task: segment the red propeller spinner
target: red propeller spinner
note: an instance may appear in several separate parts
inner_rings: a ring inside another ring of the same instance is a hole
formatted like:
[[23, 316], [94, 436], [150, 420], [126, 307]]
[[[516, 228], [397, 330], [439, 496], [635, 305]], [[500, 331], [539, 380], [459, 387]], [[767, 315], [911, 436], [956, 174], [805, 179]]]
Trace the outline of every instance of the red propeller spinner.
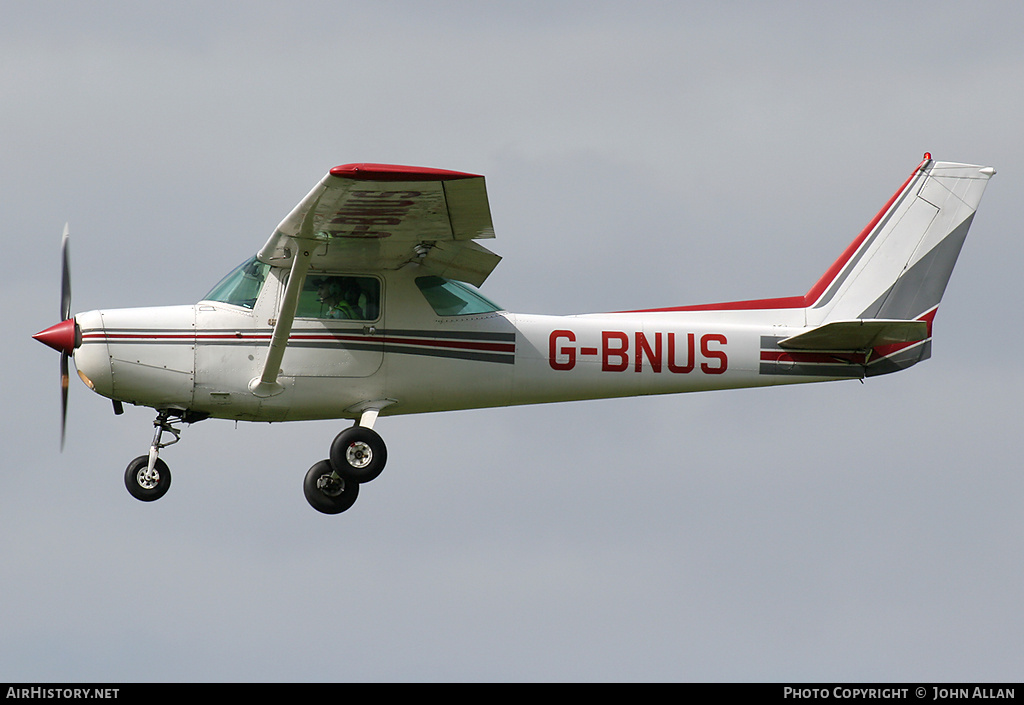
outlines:
[[58, 351], [71, 356], [80, 343], [77, 327], [73, 318], [67, 319], [33, 335], [33, 338]]

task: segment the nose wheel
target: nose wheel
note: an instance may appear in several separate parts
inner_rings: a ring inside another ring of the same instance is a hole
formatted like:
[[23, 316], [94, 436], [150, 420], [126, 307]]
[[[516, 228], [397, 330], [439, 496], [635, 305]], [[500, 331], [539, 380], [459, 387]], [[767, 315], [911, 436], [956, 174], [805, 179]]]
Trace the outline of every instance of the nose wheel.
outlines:
[[157, 458], [153, 466], [149, 467], [149, 455], [136, 457], [128, 466], [125, 473], [125, 484], [129, 493], [138, 500], [147, 502], [154, 501], [162, 497], [168, 491], [171, 481], [171, 476], [167, 464], [162, 460]]
[[[170, 423], [171, 416], [190, 423], [202, 417], [187, 416], [188, 412], [181, 412], [173, 410], [164, 410], [159, 412], [154, 424], [155, 430], [151, 447], [148, 455], [139, 456], [130, 462], [125, 472], [125, 484], [129, 493], [138, 500], [148, 502], [157, 500], [164, 496], [170, 487], [171, 475], [167, 464], [158, 457], [160, 450], [179, 441], [181, 432]], [[170, 433], [174, 438], [166, 442], [162, 440], [164, 432]]]

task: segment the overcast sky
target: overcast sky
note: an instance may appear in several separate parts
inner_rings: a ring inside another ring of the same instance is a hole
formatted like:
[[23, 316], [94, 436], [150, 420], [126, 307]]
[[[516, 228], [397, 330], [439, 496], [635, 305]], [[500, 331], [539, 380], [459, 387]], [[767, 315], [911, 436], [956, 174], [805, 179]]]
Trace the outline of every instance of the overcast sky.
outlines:
[[[661, 2], [18, 2], [0, 6], [0, 197], [7, 267], [0, 288], [7, 324], [0, 485], [0, 681], [763, 680], [1020, 681], [1024, 676], [1024, 517], [1020, 287], [1024, 136], [1024, 12], [1016, 2], [705, 3]], [[153, 411], [131, 407], [121, 417], [73, 376], [66, 450], [59, 453], [59, 357], [29, 337], [59, 320], [59, 233], [71, 223], [74, 310], [191, 303], [264, 243], [274, 227], [332, 165], [361, 161], [422, 165], [485, 174], [497, 239], [487, 245], [505, 258], [482, 291], [514, 312], [575, 313], [803, 294], [908, 176], [927, 150], [938, 158], [997, 167], [935, 322], [933, 358], [901, 374], [857, 382], [387, 418], [376, 424], [389, 446], [389, 466], [345, 515], [326, 517], [309, 508], [300, 488], [306, 469], [325, 455], [342, 422], [260, 425], [211, 420], [186, 428], [181, 443], [163, 452], [175, 482], [160, 502], [140, 504], [124, 489], [123, 470], [151, 441]]]

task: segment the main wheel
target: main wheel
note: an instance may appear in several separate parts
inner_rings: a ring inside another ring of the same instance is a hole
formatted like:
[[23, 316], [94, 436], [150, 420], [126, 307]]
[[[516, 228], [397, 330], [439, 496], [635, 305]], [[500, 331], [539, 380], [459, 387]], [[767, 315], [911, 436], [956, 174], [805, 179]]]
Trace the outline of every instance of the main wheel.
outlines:
[[322, 460], [313, 465], [306, 474], [303, 486], [305, 496], [310, 505], [316, 510], [326, 514], [337, 514], [345, 511], [351, 507], [358, 497], [359, 487], [358, 483], [340, 476], [335, 473], [328, 460]]
[[147, 502], [159, 499], [168, 491], [171, 481], [171, 476], [167, 464], [161, 459], [157, 458], [151, 475], [147, 476], [149, 455], [144, 455], [136, 458], [130, 462], [126, 469], [125, 476], [125, 484], [129, 493], [138, 500]]
[[340, 432], [333, 442], [330, 451], [330, 463], [337, 473], [358, 483], [366, 483], [376, 478], [383, 471], [387, 458], [386, 446], [380, 436], [372, 429], [360, 426], [355, 426]]

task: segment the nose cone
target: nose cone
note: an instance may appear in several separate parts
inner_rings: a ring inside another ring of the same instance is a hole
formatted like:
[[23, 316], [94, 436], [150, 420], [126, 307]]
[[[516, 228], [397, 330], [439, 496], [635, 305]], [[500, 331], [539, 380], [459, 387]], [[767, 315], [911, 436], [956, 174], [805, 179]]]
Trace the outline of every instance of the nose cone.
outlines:
[[74, 318], [69, 318], [34, 335], [33, 338], [58, 351], [71, 355], [81, 342], [77, 327]]

